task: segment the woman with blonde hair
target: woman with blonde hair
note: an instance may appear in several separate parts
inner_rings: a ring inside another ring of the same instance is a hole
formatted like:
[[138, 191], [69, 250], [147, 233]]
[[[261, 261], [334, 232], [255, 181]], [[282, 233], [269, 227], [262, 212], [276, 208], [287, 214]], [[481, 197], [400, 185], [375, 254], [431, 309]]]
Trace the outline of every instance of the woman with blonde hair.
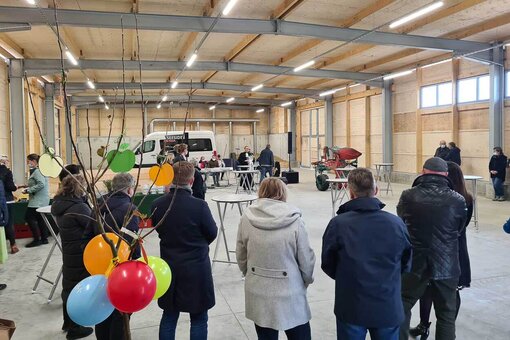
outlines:
[[285, 331], [288, 339], [311, 340], [311, 331], [309, 322], [311, 314], [307, 299], [307, 286], [313, 282], [313, 275], [315, 256], [310, 246], [304, 223], [299, 209], [287, 203], [287, 188], [280, 178], [265, 178], [259, 187], [259, 200], [244, 212], [239, 226], [236, 253], [239, 267], [245, 277], [245, 307], [246, 317], [254, 322], [259, 340], [267, 340], [278, 339], [278, 331]]

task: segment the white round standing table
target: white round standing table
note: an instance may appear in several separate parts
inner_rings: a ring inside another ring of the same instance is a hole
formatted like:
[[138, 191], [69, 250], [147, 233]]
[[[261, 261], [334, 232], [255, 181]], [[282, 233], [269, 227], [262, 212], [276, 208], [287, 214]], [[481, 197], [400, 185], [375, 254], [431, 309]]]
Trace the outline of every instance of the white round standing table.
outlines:
[[478, 213], [477, 204], [477, 186], [478, 180], [480, 180], [484, 178], [480, 176], [469, 175], [465, 175], [464, 178], [465, 181], [470, 181], [472, 184], [473, 205], [473, 221], [476, 231], [479, 231]]
[[[218, 210], [220, 221], [220, 234], [217, 239], [214, 254], [212, 261], [212, 266], [216, 262], [226, 263], [231, 264], [237, 264], [237, 261], [232, 261], [230, 257], [230, 253], [235, 253], [235, 251], [230, 251], [228, 245], [227, 238], [226, 238], [224, 222], [228, 204], [236, 204], [238, 207], [240, 215], [242, 216], [243, 210], [242, 205], [246, 203], [247, 205], [251, 205], [254, 201], [258, 199], [258, 195], [238, 194], [226, 194], [213, 197], [212, 200], [217, 203]], [[217, 259], [221, 238], [223, 238], [225, 245], [227, 261]]]
[[341, 205], [346, 197], [348, 198], [347, 185], [348, 181], [347, 178], [337, 178], [333, 179], [327, 179], [327, 182], [330, 183], [331, 192], [332, 212], [332, 216], [335, 217], [336, 213], [336, 205]]

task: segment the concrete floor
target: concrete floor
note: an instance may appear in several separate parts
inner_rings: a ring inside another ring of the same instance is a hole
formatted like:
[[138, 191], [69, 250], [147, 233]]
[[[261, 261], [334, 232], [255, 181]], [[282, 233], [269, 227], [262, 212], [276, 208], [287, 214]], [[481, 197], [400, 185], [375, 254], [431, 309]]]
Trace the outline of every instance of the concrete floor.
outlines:
[[[472, 226], [468, 229], [468, 239], [473, 275], [472, 288], [462, 291], [462, 305], [457, 324], [457, 338], [463, 340], [510, 340], [510, 324], [507, 319], [510, 308], [510, 266], [509, 262], [510, 236], [504, 233], [501, 227], [510, 214], [510, 202], [493, 202], [484, 198], [479, 198], [480, 231], [476, 232]], [[0, 293], [0, 318], [16, 320], [17, 329], [13, 338], [25, 340], [38, 339], [65, 339], [65, 335], [59, 330], [62, 324], [61, 310], [60, 287], [57, 291], [57, 297], [49, 304], [45, 303], [50, 286], [42, 282], [36, 294], [31, 293], [36, 276], [49, 250], [49, 245], [33, 249], [22, 248], [18, 254], [11, 256], [6, 264], [0, 267], [0, 282], [8, 284], [8, 288]], [[312, 312], [311, 326], [314, 339], [335, 339], [335, 320], [333, 312], [334, 284], [320, 269], [321, 237], [331, 215], [330, 193], [317, 191], [313, 182], [313, 171], [301, 170], [301, 184], [289, 186], [289, 201], [299, 207], [303, 213], [311, 243], [318, 259], [315, 270], [315, 282], [309, 287], [308, 296]], [[227, 340], [256, 339], [253, 323], [244, 317], [244, 288], [240, 273], [236, 265], [215, 264], [214, 273], [217, 305], [209, 312], [209, 339]], [[149, 307], [133, 316], [131, 323], [133, 339], [157, 339], [161, 311], [154, 301]], [[227, 212], [227, 237], [231, 246], [235, 246], [236, 228], [239, 216], [235, 209]], [[394, 195], [380, 195], [380, 199], [387, 204], [386, 211], [394, 212], [401, 191], [408, 186], [393, 184]], [[189, 318], [184, 314], [179, 322], [177, 339], [189, 339]], [[223, 192], [232, 192], [234, 187], [224, 189], [208, 190], [207, 197], [213, 213], [217, 219], [216, 205], [210, 202], [211, 198]], [[56, 275], [61, 263], [61, 254], [55, 254], [51, 261], [48, 276]], [[158, 238], [154, 236], [147, 241], [148, 254], [159, 255]], [[412, 319], [415, 325], [417, 318], [417, 307]], [[22, 246], [30, 240], [20, 240], [18, 244]], [[211, 249], [211, 257], [215, 243]]]

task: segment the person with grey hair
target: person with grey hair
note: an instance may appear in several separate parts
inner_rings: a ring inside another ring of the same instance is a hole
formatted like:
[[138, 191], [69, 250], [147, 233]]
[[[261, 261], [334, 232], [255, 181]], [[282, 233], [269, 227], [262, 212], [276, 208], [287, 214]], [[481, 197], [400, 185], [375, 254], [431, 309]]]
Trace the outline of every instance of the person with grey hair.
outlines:
[[436, 340], [455, 340], [455, 323], [457, 311], [457, 287], [461, 273], [459, 261], [459, 236], [464, 232], [467, 215], [466, 201], [463, 196], [453, 190], [452, 182], [448, 177], [448, 164], [441, 158], [435, 157], [429, 159], [424, 163], [422, 174], [414, 182], [412, 188], [403, 192], [397, 207], [397, 213], [406, 224], [414, 250], [411, 273], [405, 274], [402, 279], [402, 298], [405, 314], [405, 319], [400, 328], [400, 340], [408, 340], [412, 308], [428, 289], [431, 295], [437, 319], [436, 328]]
[[357, 168], [349, 173], [348, 186], [351, 200], [340, 207], [336, 216], [330, 222], [323, 236], [322, 257], [321, 267], [326, 274], [336, 281], [335, 290], [335, 311], [337, 326], [337, 340], [364, 339], [368, 330], [372, 339], [393, 340], [398, 339], [399, 327], [404, 318], [401, 296], [401, 274], [410, 270], [412, 249], [406, 227], [400, 218], [382, 210], [385, 205], [375, 197], [378, 191], [372, 172], [365, 168]]

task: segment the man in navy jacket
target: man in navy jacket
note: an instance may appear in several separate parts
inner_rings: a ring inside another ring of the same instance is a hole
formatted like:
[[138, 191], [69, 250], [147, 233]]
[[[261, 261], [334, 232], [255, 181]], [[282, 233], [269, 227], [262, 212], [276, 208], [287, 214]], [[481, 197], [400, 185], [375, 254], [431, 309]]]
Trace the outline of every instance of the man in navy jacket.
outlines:
[[335, 313], [337, 320], [337, 340], [344, 340], [364, 338], [368, 330], [374, 339], [389, 340], [398, 339], [399, 327], [404, 319], [404, 314], [401, 296], [401, 273], [410, 271], [412, 250], [405, 224], [396, 216], [381, 210], [384, 206], [375, 196], [378, 192], [371, 170], [363, 168], [359, 168], [350, 172], [348, 179], [349, 192], [352, 200], [341, 206], [336, 217], [331, 220], [323, 236], [322, 259], [322, 268], [325, 273], [336, 281], [335, 298]]

